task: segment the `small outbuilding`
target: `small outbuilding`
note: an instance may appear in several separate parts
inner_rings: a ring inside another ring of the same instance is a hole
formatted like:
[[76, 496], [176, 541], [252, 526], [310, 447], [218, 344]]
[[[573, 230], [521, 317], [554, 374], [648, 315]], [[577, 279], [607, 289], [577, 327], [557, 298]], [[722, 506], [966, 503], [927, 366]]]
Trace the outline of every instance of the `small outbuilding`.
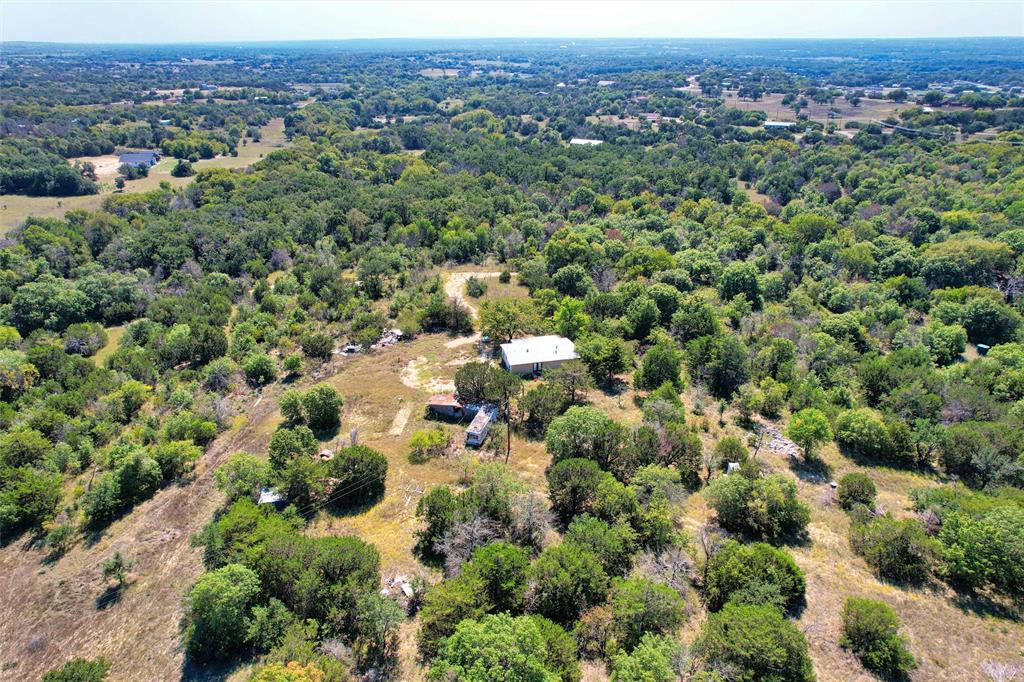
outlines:
[[539, 374], [545, 370], [558, 367], [564, 362], [579, 358], [572, 340], [556, 335], [549, 335], [517, 339], [501, 345], [502, 365], [511, 372], [523, 376]]
[[442, 393], [431, 396], [427, 403], [427, 408], [433, 413], [439, 416], [454, 419], [461, 419], [470, 416], [478, 411], [478, 406], [472, 406], [464, 403], [453, 393]]
[[790, 121], [769, 121], [764, 121], [763, 127], [766, 129], [782, 129], [784, 130], [789, 129], [797, 125], [796, 122]]
[[569, 143], [570, 145], [577, 146], [597, 146], [602, 144], [604, 141], [596, 139], [580, 138], [572, 138]]

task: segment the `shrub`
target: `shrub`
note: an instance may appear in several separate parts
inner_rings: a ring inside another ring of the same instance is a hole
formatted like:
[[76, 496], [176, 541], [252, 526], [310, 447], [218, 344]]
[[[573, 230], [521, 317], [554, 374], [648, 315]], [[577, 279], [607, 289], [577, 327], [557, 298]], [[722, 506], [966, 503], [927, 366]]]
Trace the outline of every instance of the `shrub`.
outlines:
[[471, 275], [466, 281], [466, 291], [468, 295], [474, 298], [479, 298], [486, 294], [488, 287], [487, 283], [481, 279]]
[[459, 576], [455, 578], [444, 580], [430, 589], [427, 593], [419, 613], [420, 627], [418, 634], [418, 643], [421, 654], [427, 659], [435, 656], [446, 638], [454, 632], [458, 624], [464, 620], [482, 618], [490, 609], [482, 581], [465, 576]]
[[837, 497], [841, 507], [848, 510], [857, 505], [863, 505], [869, 508], [874, 509], [876, 493], [876, 488], [871, 478], [864, 473], [852, 472], [843, 476], [838, 483]]
[[282, 469], [293, 459], [303, 457], [312, 457], [317, 453], [319, 442], [311, 430], [304, 425], [292, 428], [279, 428], [271, 437], [268, 447], [268, 458], [273, 469], [278, 470]]
[[610, 524], [603, 520], [585, 514], [575, 518], [569, 526], [564, 536], [564, 542], [572, 543], [589, 551], [596, 555], [605, 571], [611, 576], [625, 576], [632, 567], [632, 556], [636, 549], [637, 541], [637, 534], [627, 523]]
[[598, 464], [592, 460], [579, 458], [570, 458], [557, 463], [549, 470], [547, 476], [552, 510], [563, 523], [568, 523], [576, 516], [588, 510], [599, 482], [610, 474], [601, 470]]
[[443, 427], [418, 430], [412, 434], [409, 444], [410, 449], [409, 460], [413, 463], [423, 463], [444, 453], [451, 441], [451, 434]]
[[907, 649], [905, 640], [899, 633], [900, 621], [896, 613], [883, 602], [864, 598], [848, 597], [841, 613], [843, 627], [840, 645], [854, 652], [867, 669], [892, 677], [901, 677], [917, 666], [915, 660]]
[[430, 680], [524, 680], [549, 681], [557, 678], [546, 666], [545, 640], [534, 621], [527, 617], [513, 617], [507, 614], [488, 615], [479, 620], [465, 619], [457, 625], [453, 634], [445, 642], [432, 664], [429, 676]]
[[684, 622], [684, 602], [681, 596], [669, 586], [644, 578], [637, 577], [616, 581], [609, 600], [618, 636], [618, 641], [627, 651], [633, 649], [645, 634], [670, 634]]
[[609, 581], [597, 558], [593, 553], [567, 543], [545, 549], [531, 567], [530, 573], [534, 586], [532, 597], [532, 607], [534, 611], [558, 623], [572, 623], [586, 609], [603, 601], [607, 593]]
[[332, 355], [334, 344], [333, 340], [329, 335], [319, 332], [310, 332], [302, 336], [300, 342], [303, 353], [308, 357], [324, 360], [328, 359]]
[[838, 442], [860, 456], [871, 459], [882, 459], [891, 458], [894, 454], [894, 445], [889, 431], [885, 423], [869, 409], [863, 408], [842, 412], [836, 420], [836, 426], [835, 435]]
[[619, 652], [611, 662], [611, 682], [674, 682], [681, 678], [684, 668], [684, 648], [674, 637], [645, 634], [631, 653]]
[[482, 583], [485, 595], [494, 611], [515, 613], [522, 612], [523, 600], [527, 585], [527, 574], [530, 562], [528, 553], [523, 548], [504, 542], [494, 542], [475, 550], [470, 561], [463, 566], [462, 573], [469, 579], [477, 579]]
[[303, 411], [307, 425], [315, 431], [325, 431], [337, 428], [340, 424], [340, 411], [343, 404], [343, 400], [337, 390], [327, 384], [317, 384], [304, 393], [302, 397], [302, 403]]
[[215, 470], [214, 475], [217, 487], [227, 495], [229, 501], [247, 497], [254, 499], [260, 490], [270, 480], [270, 467], [265, 460], [243, 451], [238, 451], [229, 456], [226, 462]]
[[954, 511], [945, 515], [939, 537], [942, 544], [943, 575], [957, 586], [972, 589], [977, 589], [987, 584], [1004, 593], [1018, 597], [1024, 594], [1024, 510], [1017, 506], [1007, 505], [994, 508], [974, 518], [960, 511]]
[[832, 440], [833, 435], [826, 416], [819, 409], [809, 408], [800, 411], [793, 415], [787, 431], [788, 436], [803, 450], [804, 457], [810, 460], [814, 455], [814, 449], [818, 444]]
[[803, 600], [806, 586], [804, 574], [787, 552], [763, 543], [744, 545], [729, 539], [708, 559], [705, 582], [705, 598], [709, 610], [718, 611], [728, 603], [753, 604], [771, 604], [783, 611], [791, 611]]
[[501, 284], [507, 284], [511, 282], [511, 273], [507, 270], [503, 270], [499, 275], [498, 279]]
[[704, 670], [732, 670], [732, 679], [744, 682], [768, 681], [783, 682], [813, 682], [815, 678], [804, 635], [774, 607], [767, 605], [745, 605], [727, 604], [720, 612], [710, 614], [695, 647], [703, 662]]
[[865, 519], [856, 517], [850, 527], [851, 546], [880, 576], [897, 581], [916, 583], [922, 582], [929, 574], [934, 564], [936, 553], [936, 542], [927, 536], [921, 523], [916, 519], [897, 520], [888, 515]]
[[436, 544], [452, 527], [456, 522], [464, 506], [458, 496], [447, 486], [436, 486], [419, 499], [415, 512], [416, 518], [424, 522], [425, 526], [417, 532], [420, 551], [433, 552]]
[[256, 354], [249, 357], [245, 362], [243, 367], [243, 371], [247, 380], [251, 384], [255, 386], [261, 386], [275, 380], [277, 375], [276, 367], [273, 360], [268, 355], [262, 354]]
[[739, 475], [724, 476], [715, 480], [707, 487], [706, 494], [709, 503], [716, 511], [720, 525], [728, 530], [768, 540], [776, 541], [785, 536], [803, 532], [810, 518], [810, 508], [798, 499], [796, 485], [780, 473], [752, 479]]
[[187, 646], [189, 657], [199, 661], [225, 658], [237, 652], [243, 644], [247, 633], [246, 623], [253, 603], [260, 590], [260, 580], [254, 571], [239, 564], [230, 564], [212, 572], [202, 575], [191, 590], [188, 599], [190, 623], [186, 633]]
[[366, 502], [380, 497], [384, 492], [388, 466], [387, 458], [381, 453], [363, 445], [356, 445], [340, 450], [328, 464], [329, 475], [337, 481], [328, 496], [332, 504], [343, 507]]
[[74, 658], [58, 668], [48, 672], [42, 677], [42, 682], [103, 682], [106, 678], [111, 664], [104, 658], [99, 658], [95, 660], [89, 660], [81, 658]]
[[544, 658], [545, 666], [558, 677], [561, 682], [579, 682], [581, 675], [580, 667], [577, 658], [577, 646], [575, 638], [562, 627], [548, 619], [538, 615], [527, 616], [537, 628], [544, 642], [545, 657]]

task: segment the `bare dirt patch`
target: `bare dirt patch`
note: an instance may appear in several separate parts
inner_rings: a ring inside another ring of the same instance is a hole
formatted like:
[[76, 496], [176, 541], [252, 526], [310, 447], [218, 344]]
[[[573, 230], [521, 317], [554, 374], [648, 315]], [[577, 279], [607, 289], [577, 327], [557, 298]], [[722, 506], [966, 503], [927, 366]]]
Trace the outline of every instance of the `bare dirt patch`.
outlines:
[[76, 157], [68, 160], [72, 164], [76, 162], [87, 163], [92, 163], [97, 176], [103, 178], [107, 178], [115, 176], [121, 164], [118, 155], [102, 155], [104, 156], [82, 157]]
[[389, 435], [394, 436], [401, 436], [410, 416], [412, 409], [409, 407], [402, 408], [396, 413], [389, 431]]

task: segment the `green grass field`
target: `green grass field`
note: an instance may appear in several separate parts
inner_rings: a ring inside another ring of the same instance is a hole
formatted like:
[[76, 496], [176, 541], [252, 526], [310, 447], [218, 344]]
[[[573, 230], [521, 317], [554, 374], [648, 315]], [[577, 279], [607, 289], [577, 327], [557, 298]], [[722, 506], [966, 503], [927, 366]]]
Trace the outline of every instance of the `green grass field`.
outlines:
[[[76, 209], [97, 210], [105, 198], [116, 191], [114, 184], [116, 167], [113, 171], [99, 174], [101, 191], [95, 195], [67, 197], [32, 197], [21, 195], [0, 195], [0, 234], [21, 226], [29, 216], [50, 217], [62, 217], [67, 211]], [[289, 144], [285, 137], [283, 119], [272, 119], [262, 130], [262, 139], [258, 142], [247, 141], [247, 144], [238, 146], [238, 156], [228, 156], [199, 161], [193, 164], [196, 171], [212, 168], [245, 168], [255, 163], [271, 152], [285, 147]], [[158, 188], [161, 182], [168, 182], [174, 187], [180, 187], [189, 183], [192, 179], [173, 177], [171, 171], [177, 161], [166, 157], [151, 168], [148, 177], [126, 183], [125, 192], [145, 192]]]

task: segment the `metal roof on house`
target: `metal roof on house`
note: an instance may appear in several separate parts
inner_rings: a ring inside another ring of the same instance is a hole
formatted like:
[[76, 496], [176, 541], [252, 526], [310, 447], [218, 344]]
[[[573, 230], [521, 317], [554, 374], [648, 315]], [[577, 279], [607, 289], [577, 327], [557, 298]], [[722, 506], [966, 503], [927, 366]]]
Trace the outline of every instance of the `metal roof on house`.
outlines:
[[438, 406], [459, 407], [463, 406], [462, 402], [458, 399], [454, 393], [445, 393], [443, 394], [436, 394], [431, 396], [427, 403], [430, 406]]
[[143, 164], [150, 165], [154, 165], [160, 158], [160, 152], [152, 151], [144, 151], [142, 152], [127, 152], [119, 155], [119, 163], [134, 166]]
[[569, 143], [571, 145], [575, 145], [594, 146], [602, 144], [604, 142], [602, 140], [582, 138], [572, 138]]
[[555, 335], [548, 335], [514, 340], [500, 346], [507, 365], [512, 366], [570, 360], [578, 357], [573, 342], [566, 338]]

